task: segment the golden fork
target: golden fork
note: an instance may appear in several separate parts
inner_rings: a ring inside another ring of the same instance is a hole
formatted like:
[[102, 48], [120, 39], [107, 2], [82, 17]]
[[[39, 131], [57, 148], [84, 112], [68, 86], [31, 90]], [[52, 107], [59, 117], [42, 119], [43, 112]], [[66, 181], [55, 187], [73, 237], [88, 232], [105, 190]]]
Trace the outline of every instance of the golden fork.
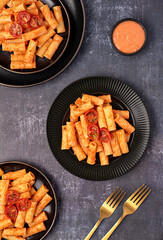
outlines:
[[144, 184], [134, 192], [126, 201], [123, 206], [123, 213], [121, 217], [119, 219], [110, 230], [101, 240], [107, 240], [115, 230], [122, 221], [126, 216], [134, 213], [143, 202], [149, 194], [151, 191], [150, 189], [145, 186], [144, 187]]
[[126, 193], [120, 188], [119, 187], [112, 192], [111, 195], [107, 198], [103, 204], [100, 209], [100, 217], [99, 219], [92, 229], [86, 237], [85, 240], [89, 240], [93, 234], [104, 218], [107, 218], [111, 216], [118, 206], [122, 200]]

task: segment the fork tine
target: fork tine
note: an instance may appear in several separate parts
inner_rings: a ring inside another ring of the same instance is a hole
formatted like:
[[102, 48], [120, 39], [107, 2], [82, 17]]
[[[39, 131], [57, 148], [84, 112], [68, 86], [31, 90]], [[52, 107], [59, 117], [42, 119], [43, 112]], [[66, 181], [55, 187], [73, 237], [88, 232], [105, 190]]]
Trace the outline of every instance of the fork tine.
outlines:
[[136, 200], [147, 187], [145, 185], [141, 190], [141, 192], [140, 190], [132, 200], [132, 202], [136, 201]]
[[119, 187], [115, 189], [110, 195], [104, 202], [105, 203], [107, 203], [112, 197], [119, 188]]
[[[123, 191], [120, 195], [122, 195], [118, 201], [113, 208], [115, 208], [116, 209], [124, 197], [126, 193], [125, 191], [124, 194]], [[123, 195], [122, 194], [123, 192]]]
[[138, 202], [137, 206], [139, 207], [149, 194], [151, 191], [152, 190], [149, 190], [142, 199]]
[[130, 201], [138, 192], [144, 185], [144, 184], [136, 190], [129, 198]]
[[114, 206], [121, 196], [123, 194], [124, 190], [120, 189], [122, 191], [120, 192], [119, 193], [113, 200], [110, 205], [110, 206], [114, 207]]
[[117, 196], [121, 191], [123, 189], [120, 188], [113, 197], [108, 203], [108, 205], [110, 205], [111, 206], [114, 201], [117, 197]]
[[149, 189], [148, 187], [139, 197], [140, 198], [136, 199], [135, 204], [137, 204], [145, 194]]

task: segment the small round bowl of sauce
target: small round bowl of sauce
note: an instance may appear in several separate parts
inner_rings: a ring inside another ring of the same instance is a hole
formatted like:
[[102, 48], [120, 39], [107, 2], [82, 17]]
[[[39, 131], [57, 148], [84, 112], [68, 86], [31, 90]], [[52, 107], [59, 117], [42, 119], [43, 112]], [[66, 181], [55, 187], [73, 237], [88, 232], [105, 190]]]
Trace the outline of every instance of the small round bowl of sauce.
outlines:
[[142, 23], [135, 19], [130, 18], [126, 18], [119, 21], [114, 25], [111, 36], [111, 41], [114, 49], [119, 53], [123, 55], [128, 56], [134, 55], [138, 53], [145, 47], [147, 40], [147, 33], [145, 28]]

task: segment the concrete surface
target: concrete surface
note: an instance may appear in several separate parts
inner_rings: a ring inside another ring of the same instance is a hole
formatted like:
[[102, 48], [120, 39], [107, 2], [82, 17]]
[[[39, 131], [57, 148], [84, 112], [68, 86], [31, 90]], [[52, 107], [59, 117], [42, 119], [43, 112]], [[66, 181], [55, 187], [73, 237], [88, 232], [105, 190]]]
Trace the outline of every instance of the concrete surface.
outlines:
[[[56, 223], [53, 229], [45, 240], [73, 240], [84, 239], [99, 217], [99, 210], [101, 205], [108, 195], [118, 186], [120, 186], [127, 191], [127, 197], [139, 186], [144, 183], [148, 185], [152, 190], [151, 194], [138, 211], [124, 220], [111, 238], [115, 240], [163, 240], [163, 161], [162, 157], [163, 151], [162, 142], [163, 144], [162, 104], [163, 98], [162, 94], [163, 90], [163, 66], [162, 64], [163, 44], [162, 40], [163, 30], [162, 24], [163, 20], [163, 4], [162, 0], [145, 0], [141, 1], [135, 0], [131, 1], [109, 0], [84, 0], [87, 19], [86, 29], [84, 41], [79, 53], [70, 66], [58, 77], [42, 85], [30, 88], [16, 89], [0, 86], [0, 162], [12, 160], [24, 161], [37, 167], [47, 175], [53, 184], [56, 191], [59, 204], [59, 212]], [[148, 110], [150, 116], [151, 126], [151, 137], [147, 150], [140, 162], [131, 171], [119, 178], [110, 181], [100, 182], [92, 182], [77, 178], [62, 168], [52, 154], [47, 142], [46, 131], [46, 122], [48, 113], [51, 105], [56, 97], [67, 85], [76, 80], [84, 77], [102, 75], [115, 77], [125, 82], [139, 94]], [[126, 17], [133, 17], [139, 19], [146, 27], [148, 34], [148, 42], [146, 48], [138, 55], [131, 57], [125, 57], [118, 54], [112, 49], [109, 36], [111, 29], [115, 22]], [[92, 239], [100, 240], [120, 216], [122, 212], [122, 203], [111, 218], [105, 220], [96, 232]]]

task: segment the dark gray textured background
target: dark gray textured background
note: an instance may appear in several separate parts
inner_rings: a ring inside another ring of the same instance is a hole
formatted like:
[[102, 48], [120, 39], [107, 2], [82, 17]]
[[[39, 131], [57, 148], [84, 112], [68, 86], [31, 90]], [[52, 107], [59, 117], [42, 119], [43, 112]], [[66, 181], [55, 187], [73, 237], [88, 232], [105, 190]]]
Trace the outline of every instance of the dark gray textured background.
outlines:
[[[163, 149], [162, 145], [163, 139], [162, 109], [163, 73], [162, 57], [163, 51], [163, 45], [162, 41], [163, 33], [163, 4], [162, 0], [124, 0], [84, 0], [87, 19], [85, 36], [83, 44], [79, 53], [71, 65], [59, 76], [53, 80], [42, 85], [30, 88], [16, 89], [0, 86], [0, 127], [1, 131], [0, 144], [0, 156], [1, 162], [12, 160], [24, 161], [37, 167], [47, 175], [53, 184], [56, 191], [59, 204], [59, 211], [57, 220], [55, 226], [46, 239], [51, 240], [55, 239], [58, 240], [82, 240], [94, 225], [99, 216], [99, 208], [108, 195], [118, 186], [120, 186], [127, 191], [127, 197], [139, 186], [144, 183], [148, 185], [152, 190], [151, 194], [136, 213], [128, 217], [123, 221], [114, 234], [111, 239], [118, 240], [147, 240], [163, 240], [163, 161], [162, 157]], [[139, 94], [148, 110], [151, 122], [151, 138], [146, 152], [140, 162], [130, 172], [119, 178], [110, 181], [100, 182], [93, 182], [80, 179], [70, 174], [62, 168], [53, 156], [48, 145], [46, 134], [46, 121], [49, 109], [54, 100], [64, 87], [76, 80], [86, 76], [102, 75], [114, 77], [125, 82]], [[142, 21], [146, 27], [149, 37], [147, 46], [142, 53], [132, 57], [126, 57], [119, 55], [112, 49], [109, 37], [110, 31], [115, 22], [126, 17], [133, 17]], [[119, 217], [122, 212], [122, 203], [111, 218], [104, 221], [97, 231], [92, 239], [100, 239], [106, 233]]]

